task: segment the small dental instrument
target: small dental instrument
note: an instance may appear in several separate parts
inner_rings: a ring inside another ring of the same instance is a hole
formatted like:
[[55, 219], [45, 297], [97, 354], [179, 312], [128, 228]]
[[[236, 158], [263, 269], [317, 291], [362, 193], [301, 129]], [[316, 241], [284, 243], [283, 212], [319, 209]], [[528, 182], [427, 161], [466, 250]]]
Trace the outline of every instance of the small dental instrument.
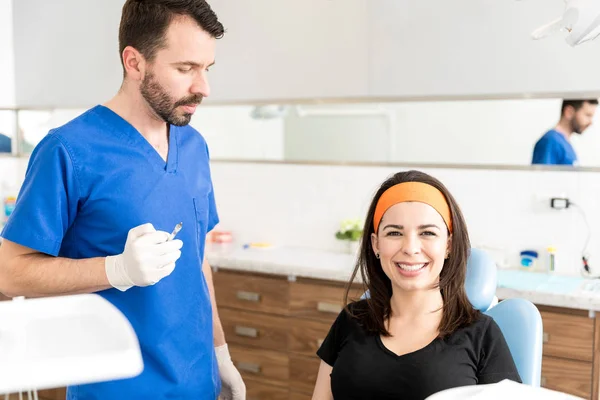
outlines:
[[167, 241], [169, 241], [173, 240], [178, 233], [182, 228], [182, 222], [181, 222], [177, 224], [170, 235]]

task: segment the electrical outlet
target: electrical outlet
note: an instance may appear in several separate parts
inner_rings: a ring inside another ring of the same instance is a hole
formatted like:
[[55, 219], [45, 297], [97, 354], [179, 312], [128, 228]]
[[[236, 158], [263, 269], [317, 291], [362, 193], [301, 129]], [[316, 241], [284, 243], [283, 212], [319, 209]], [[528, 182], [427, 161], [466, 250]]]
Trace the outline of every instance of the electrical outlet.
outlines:
[[570, 202], [568, 198], [564, 197], [554, 197], [550, 199], [550, 207], [557, 210], [563, 210], [569, 208], [570, 204]]

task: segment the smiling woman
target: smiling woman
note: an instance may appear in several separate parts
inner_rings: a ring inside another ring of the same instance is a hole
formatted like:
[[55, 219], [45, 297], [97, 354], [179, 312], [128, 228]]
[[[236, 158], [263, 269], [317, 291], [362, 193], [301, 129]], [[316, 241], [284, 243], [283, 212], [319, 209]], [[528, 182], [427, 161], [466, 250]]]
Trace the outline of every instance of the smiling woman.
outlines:
[[395, 174], [383, 183], [374, 197], [365, 220], [363, 241], [351, 283], [360, 271], [365, 288], [369, 290], [369, 298], [349, 304], [339, 315], [317, 353], [322, 360], [319, 371], [313, 399], [352, 399], [366, 398], [389, 399], [423, 399], [437, 392], [454, 387], [498, 382], [504, 379], [521, 381], [503, 335], [494, 321], [473, 308], [466, 295], [465, 286], [466, 268], [470, 245], [466, 224], [458, 205], [444, 185], [436, 179], [420, 171], [409, 171]]

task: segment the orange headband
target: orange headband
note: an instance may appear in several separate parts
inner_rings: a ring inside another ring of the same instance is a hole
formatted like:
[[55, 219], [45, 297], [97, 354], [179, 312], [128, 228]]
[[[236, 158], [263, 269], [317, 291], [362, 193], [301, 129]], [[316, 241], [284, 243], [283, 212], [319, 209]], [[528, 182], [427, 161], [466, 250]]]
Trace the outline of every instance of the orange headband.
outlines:
[[449, 231], [452, 232], [452, 225], [450, 209], [448, 204], [443, 194], [436, 188], [428, 184], [420, 182], [405, 182], [393, 186], [384, 192], [378, 201], [374, 215], [374, 230], [377, 234], [379, 225], [384, 214], [391, 206], [403, 202], [421, 202], [429, 205], [435, 209], [442, 217], [446, 224]]

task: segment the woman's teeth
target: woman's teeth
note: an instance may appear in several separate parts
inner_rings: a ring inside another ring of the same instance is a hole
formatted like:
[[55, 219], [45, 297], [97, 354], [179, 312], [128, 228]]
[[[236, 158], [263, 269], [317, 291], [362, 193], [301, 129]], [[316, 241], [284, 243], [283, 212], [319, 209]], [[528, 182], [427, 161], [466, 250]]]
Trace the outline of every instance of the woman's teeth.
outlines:
[[419, 270], [427, 265], [429, 263], [419, 264], [414, 264], [410, 265], [408, 264], [396, 263], [397, 266], [402, 269], [408, 271], [415, 271]]

